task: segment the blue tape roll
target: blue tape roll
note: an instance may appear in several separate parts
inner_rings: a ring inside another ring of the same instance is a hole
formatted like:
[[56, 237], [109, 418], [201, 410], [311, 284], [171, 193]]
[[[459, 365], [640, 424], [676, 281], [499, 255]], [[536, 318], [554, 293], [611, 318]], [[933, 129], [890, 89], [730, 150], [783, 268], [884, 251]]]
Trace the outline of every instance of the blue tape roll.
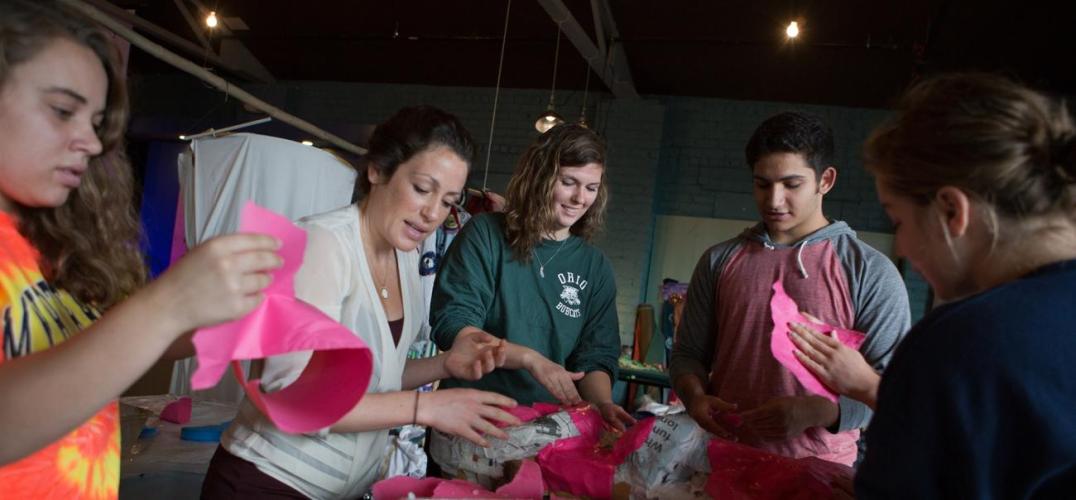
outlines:
[[230, 425], [231, 420], [214, 425], [200, 426], [189, 426], [181, 428], [180, 436], [181, 440], [199, 442], [219, 442], [222, 432]]

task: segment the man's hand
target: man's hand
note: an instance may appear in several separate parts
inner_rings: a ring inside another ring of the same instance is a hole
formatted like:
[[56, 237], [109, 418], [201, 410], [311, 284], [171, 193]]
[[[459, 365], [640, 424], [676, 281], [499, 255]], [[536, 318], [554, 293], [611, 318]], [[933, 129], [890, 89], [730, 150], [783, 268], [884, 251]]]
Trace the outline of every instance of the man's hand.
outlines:
[[742, 413], [743, 425], [759, 438], [768, 441], [776, 441], [789, 439], [803, 434], [805, 430], [811, 427], [826, 427], [836, 422], [839, 416], [839, 410], [836, 404], [819, 396], [792, 396], [774, 398], [758, 407]]
[[722, 438], [732, 440], [736, 439], [734, 433], [736, 425], [735, 413], [737, 406], [714, 396], [701, 394], [694, 397], [691, 401], [691, 405], [687, 409], [689, 414], [702, 428], [715, 435]]

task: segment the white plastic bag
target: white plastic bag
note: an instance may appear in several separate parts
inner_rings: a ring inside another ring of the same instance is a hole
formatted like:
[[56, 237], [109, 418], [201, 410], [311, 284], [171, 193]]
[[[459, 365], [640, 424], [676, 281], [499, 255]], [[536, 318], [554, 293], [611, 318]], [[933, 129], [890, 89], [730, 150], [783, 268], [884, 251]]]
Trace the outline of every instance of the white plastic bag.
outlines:
[[619, 468], [617, 475], [631, 485], [633, 492], [640, 493], [647, 498], [658, 498], [667, 485], [689, 483], [694, 475], [701, 473], [708, 473], [710, 469], [707, 454], [707, 445], [712, 437], [684, 412], [657, 418], [651, 431], [643, 445], [629, 456]]
[[505, 480], [505, 463], [535, 457], [542, 448], [557, 440], [580, 435], [579, 431], [566, 411], [559, 411], [516, 426], [503, 429], [508, 435], [507, 441], [488, 436], [489, 448], [482, 448], [462, 438], [445, 434], [433, 429], [431, 435], [430, 456], [441, 468], [445, 475], [474, 482], [488, 489], [494, 489]]

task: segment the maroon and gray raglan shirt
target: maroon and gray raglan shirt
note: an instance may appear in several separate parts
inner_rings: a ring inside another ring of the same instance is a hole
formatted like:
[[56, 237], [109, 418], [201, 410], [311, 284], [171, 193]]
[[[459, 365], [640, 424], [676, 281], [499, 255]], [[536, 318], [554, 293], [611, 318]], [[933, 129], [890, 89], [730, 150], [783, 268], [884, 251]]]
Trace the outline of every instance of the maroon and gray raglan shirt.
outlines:
[[[699, 260], [690, 283], [684, 312], [669, 366], [673, 378], [692, 372], [708, 384], [708, 393], [737, 405], [740, 412], [755, 408], [776, 397], [809, 395], [793, 374], [775, 359], [770, 350], [770, 337], [773, 326], [769, 306], [774, 280], [781, 279], [787, 293], [801, 308], [829, 324], [866, 333], [867, 337], [859, 350], [877, 371], [882, 371], [910, 325], [908, 296], [902, 279], [892, 262], [882, 253], [862, 242], [845, 222], [835, 221], [789, 246], [771, 241], [762, 223], [746, 230], [739, 236], [711, 247]], [[804, 434], [786, 441], [746, 443], [775, 453], [796, 458], [812, 456], [849, 465], [856, 459], [858, 431], [868, 424], [872, 413], [866, 405], [843, 396], [839, 399], [840, 417], [836, 426], [829, 428], [809, 428]], [[740, 438], [751, 442], [749, 433]]]

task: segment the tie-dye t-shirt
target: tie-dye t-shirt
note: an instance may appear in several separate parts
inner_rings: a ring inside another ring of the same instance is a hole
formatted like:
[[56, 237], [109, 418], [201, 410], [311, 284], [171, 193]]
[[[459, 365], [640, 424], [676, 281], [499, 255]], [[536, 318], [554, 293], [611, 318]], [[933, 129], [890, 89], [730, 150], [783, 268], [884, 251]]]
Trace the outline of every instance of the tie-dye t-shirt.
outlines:
[[[115, 499], [118, 495], [120, 456], [120, 434], [117, 402], [111, 402], [80, 427], [40, 450], [15, 462], [0, 467], [0, 499], [42, 498], [69, 499]], [[3, 352], [0, 363], [47, 349], [66, 340], [93, 322], [99, 314], [92, 308], [81, 304], [66, 292], [54, 288], [44, 280], [37, 261], [38, 253], [25, 238], [18, 233], [15, 221], [9, 214], [0, 212], [0, 313], [3, 319]]]

